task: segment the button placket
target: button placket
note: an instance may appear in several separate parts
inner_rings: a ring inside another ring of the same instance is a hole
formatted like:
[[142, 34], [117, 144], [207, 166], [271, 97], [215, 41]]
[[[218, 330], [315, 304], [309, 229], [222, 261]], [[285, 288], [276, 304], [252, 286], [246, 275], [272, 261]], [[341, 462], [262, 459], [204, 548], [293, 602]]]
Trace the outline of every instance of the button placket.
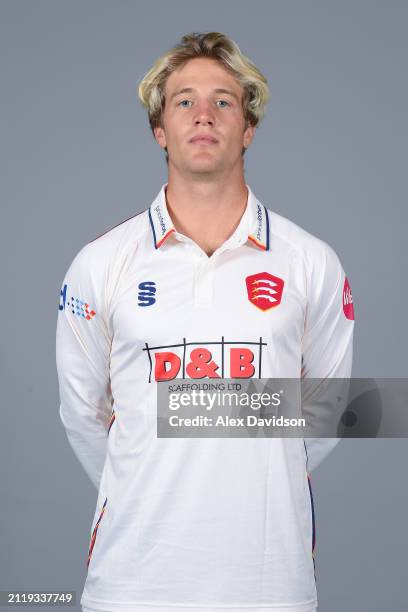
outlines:
[[194, 256], [194, 307], [207, 307], [211, 306], [213, 298], [213, 287], [214, 273], [213, 269], [214, 265], [214, 260], [209, 258], [202, 254]]

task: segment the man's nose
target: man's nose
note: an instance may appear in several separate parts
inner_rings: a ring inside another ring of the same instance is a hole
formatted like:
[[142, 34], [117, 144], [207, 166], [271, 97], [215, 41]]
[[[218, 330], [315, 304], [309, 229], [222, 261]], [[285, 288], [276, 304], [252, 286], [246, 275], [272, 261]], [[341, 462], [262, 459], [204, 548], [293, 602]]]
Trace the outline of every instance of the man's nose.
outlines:
[[197, 108], [197, 113], [195, 117], [195, 124], [214, 124], [214, 116], [213, 111], [209, 102], [204, 101], [199, 104]]

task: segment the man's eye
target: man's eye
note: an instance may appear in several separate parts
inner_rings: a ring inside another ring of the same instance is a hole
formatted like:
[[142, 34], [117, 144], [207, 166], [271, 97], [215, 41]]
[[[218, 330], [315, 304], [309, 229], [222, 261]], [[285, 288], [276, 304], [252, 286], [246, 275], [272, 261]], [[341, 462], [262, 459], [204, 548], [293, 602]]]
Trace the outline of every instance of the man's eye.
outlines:
[[[188, 108], [192, 101], [187, 99], [183, 99], [185, 100], [181, 100], [178, 104], [184, 107], [184, 108]], [[230, 104], [228, 101], [224, 100], [218, 100], [217, 103], [221, 103], [221, 108], [225, 108], [226, 106], [230, 106]]]

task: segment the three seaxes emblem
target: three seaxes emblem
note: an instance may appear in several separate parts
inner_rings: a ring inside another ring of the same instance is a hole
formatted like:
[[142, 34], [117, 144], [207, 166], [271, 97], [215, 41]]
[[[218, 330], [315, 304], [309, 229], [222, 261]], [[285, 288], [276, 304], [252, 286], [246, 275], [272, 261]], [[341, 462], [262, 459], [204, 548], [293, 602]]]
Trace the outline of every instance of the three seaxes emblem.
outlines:
[[283, 280], [266, 272], [262, 272], [246, 277], [246, 282], [248, 297], [249, 301], [262, 310], [266, 311], [279, 305], [281, 301], [284, 284]]

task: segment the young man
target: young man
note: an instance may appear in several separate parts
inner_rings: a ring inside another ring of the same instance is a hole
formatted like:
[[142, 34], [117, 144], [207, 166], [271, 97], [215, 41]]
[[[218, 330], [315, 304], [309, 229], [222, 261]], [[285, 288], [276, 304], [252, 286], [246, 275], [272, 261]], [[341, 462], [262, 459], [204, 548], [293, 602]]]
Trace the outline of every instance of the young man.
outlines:
[[147, 108], [152, 132], [167, 156], [168, 179], [150, 206], [81, 248], [64, 277], [57, 328], [57, 364], [60, 388], [60, 415], [73, 449], [98, 490], [98, 495], [87, 559], [87, 577], [81, 600], [83, 609], [135, 612], [213, 611], [312, 612], [317, 606], [314, 560], [315, 523], [309, 475], [336, 443], [336, 439], [234, 438], [159, 438], [156, 432], [156, 394], [158, 381], [175, 379], [350, 377], [354, 318], [350, 287], [338, 257], [329, 245], [260, 203], [244, 179], [244, 153], [251, 144], [269, 95], [266, 79], [231, 39], [218, 32], [186, 35], [179, 44], [158, 60], [139, 85], [139, 98]]

